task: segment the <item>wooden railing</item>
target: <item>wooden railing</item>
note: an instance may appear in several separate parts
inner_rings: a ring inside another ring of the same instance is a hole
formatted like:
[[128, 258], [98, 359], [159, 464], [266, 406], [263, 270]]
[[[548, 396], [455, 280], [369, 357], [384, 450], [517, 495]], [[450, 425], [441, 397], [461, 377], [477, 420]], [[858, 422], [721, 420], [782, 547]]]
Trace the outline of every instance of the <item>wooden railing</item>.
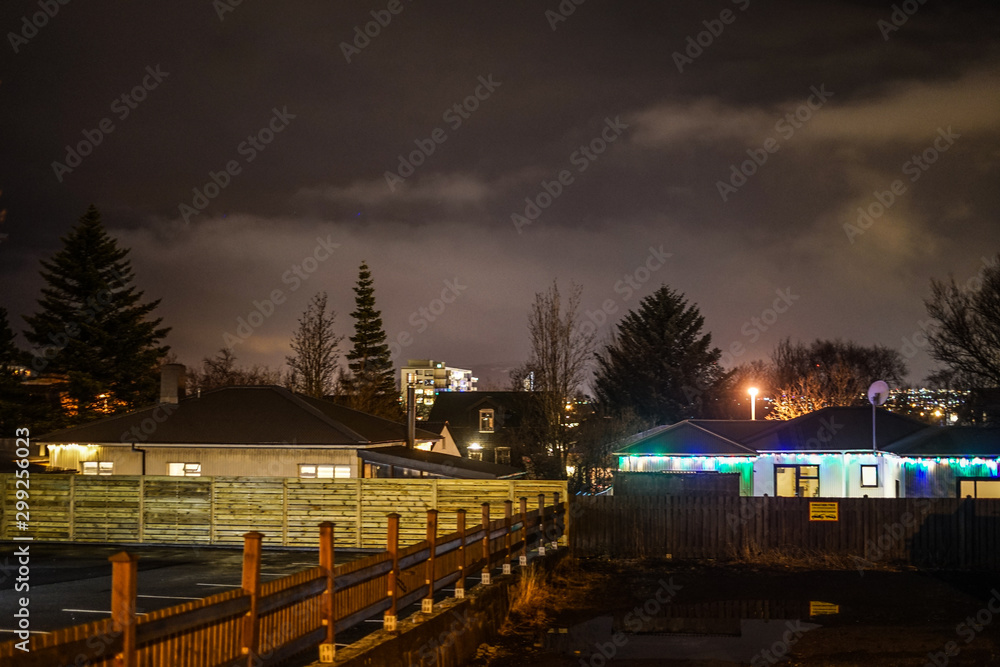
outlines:
[[138, 557], [124, 552], [112, 556], [112, 614], [108, 619], [30, 637], [27, 653], [15, 647], [17, 639], [0, 644], [0, 663], [26, 667], [85, 664], [97, 667], [225, 667], [270, 665], [318, 645], [321, 662], [334, 662], [336, 634], [382, 613], [384, 629], [395, 631], [399, 611], [421, 600], [421, 612], [432, 613], [435, 592], [454, 582], [456, 598], [465, 596], [468, 575], [480, 571], [482, 583], [489, 586], [494, 568], [510, 574], [513, 562], [526, 566], [528, 551], [534, 547], [544, 556], [546, 545], [554, 549], [565, 531], [566, 506], [555, 493], [553, 505], [545, 506], [545, 494], [538, 494], [537, 508], [529, 510], [526, 497], [521, 497], [516, 515], [511, 500], [505, 501], [504, 518], [492, 520], [488, 503], [483, 503], [481, 524], [466, 529], [466, 511], [457, 511], [457, 531], [438, 535], [438, 510], [427, 510], [426, 540], [400, 548], [400, 514], [388, 514], [387, 551], [334, 567], [334, 526], [330, 521], [319, 524], [319, 566], [266, 583], [260, 583], [260, 563], [263, 535], [257, 531], [244, 534], [242, 588], [141, 616], [136, 615]]

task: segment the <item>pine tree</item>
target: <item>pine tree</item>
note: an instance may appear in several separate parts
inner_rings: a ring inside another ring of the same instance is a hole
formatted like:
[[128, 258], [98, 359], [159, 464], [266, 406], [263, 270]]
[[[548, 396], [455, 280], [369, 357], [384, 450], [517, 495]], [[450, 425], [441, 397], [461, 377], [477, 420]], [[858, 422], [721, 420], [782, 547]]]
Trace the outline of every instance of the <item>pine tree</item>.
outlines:
[[24, 335], [35, 347], [31, 368], [36, 371], [65, 376], [66, 408], [73, 421], [83, 421], [106, 413], [137, 408], [154, 400], [158, 390], [157, 362], [170, 348], [159, 344], [170, 328], [160, 328], [161, 319], [150, 317], [160, 301], [141, 303], [142, 293], [133, 286], [134, 277], [126, 249], [119, 248], [115, 239], [107, 235], [95, 206], [90, 206], [77, 225], [62, 240], [64, 247], [48, 261], [43, 260], [41, 274], [46, 283], [39, 301], [41, 312], [25, 318], [30, 328]]
[[357, 284], [354, 288], [356, 305], [353, 313], [355, 334], [348, 338], [354, 346], [346, 356], [350, 373], [341, 379], [351, 406], [355, 409], [391, 419], [402, 417], [395, 381], [394, 370], [380, 313], [375, 307], [373, 280], [366, 262], [361, 263]]
[[601, 408], [608, 414], [621, 415], [631, 411], [640, 419], [652, 425], [667, 424], [689, 418], [702, 416], [703, 407], [719, 389], [726, 376], [718, 363], [722, 351], [711, 346], [711, 335], [702, 333], [704, 319], [696, 306], [688, 304], [683, 295], [662, 285], [657, 291], [643, 299], [636, 310], [630, 311], [619, 323], [611, 342], [598, 354], [595, 392]]
[[333, 329], [336, 315], [334, 311], [327, 312], [327, 292], [316, 293], [310, 301], [306, 310], [299, 319], [299, 327], [294, 333], [290, 345], [295, 354], [285, 358], [291, 372], [290, 383], [294, 390], [314, 397], [321, 398], [332, 393], [339, 357], [337, 348], [343, 337], [336, 335]]

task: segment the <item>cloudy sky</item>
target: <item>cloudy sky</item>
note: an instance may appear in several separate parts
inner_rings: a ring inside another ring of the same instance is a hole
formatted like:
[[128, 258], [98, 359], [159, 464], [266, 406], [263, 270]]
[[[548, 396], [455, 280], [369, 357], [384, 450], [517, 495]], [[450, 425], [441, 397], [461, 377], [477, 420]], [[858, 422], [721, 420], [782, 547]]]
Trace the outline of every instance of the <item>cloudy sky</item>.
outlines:
[[534, 294], [553, 282], [583, 284], [584, 317], [605, 337], [616, 319], [663, 283], [698, 305], [728, 364], [766, 357], [777, 340], [839, 337], [901, 349], [917, 383], [934, 367], [920, 335], [931, 277], [971, 280], [1000, 246], [1000, 11], [995, 2], [776, 2], [717, 0], [710, 2], [431, 2], [427, 0], [244, 2], [197, 0], [160, 5], [8, 0], [0, 10], [0, 207], [8, 209], [0, 243], [0, 298], [18, 329], [40, 295], [39, 265], [92, 202], [131, 257], [139, 283], [172, 330], [168, 341], [183, 363], [195, 364], [236, 335], [239, 361], [281, 365], [297, 318], [314, 292], [327, 290], [343, 333], [348, 333], [358, 264], [367, 259], [397, 362], [430, 356], [496, 381], [527, 355], [526, 312]]

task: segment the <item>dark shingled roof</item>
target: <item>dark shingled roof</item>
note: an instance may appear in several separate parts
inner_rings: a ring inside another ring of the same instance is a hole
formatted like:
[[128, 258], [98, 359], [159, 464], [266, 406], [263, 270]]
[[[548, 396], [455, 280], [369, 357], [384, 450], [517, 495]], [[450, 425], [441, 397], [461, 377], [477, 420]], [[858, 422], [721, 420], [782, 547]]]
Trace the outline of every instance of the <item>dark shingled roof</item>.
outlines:
[[945, 427], [934, 427], [915, 433], [888, 446], [886, 450], [901, 456], [928, 457], [932, 456], [967, 457], [1000, 457], [1000, 428], [992, 427], [973, 427], [947, 426]]
[[438, 392], [428, 417], [428, 421], [447, 421], [451, 427], [464, 427], [469, 419], [470, 411], [480, 403], [496, 404], [507, 407], [517, 405], [526, 398], [526, 393], [518, 391], [476, 391], [472, 392]]
[[[772, 422], [774, 427], [758, 435], [747, 438], [742, 443], [759, 451], [838, 451], [872, 449], [872, 407], [855, 407], [829, 407], [803, 415], [792, 420]], [[926, 423], [881, 409], [876, 409], [876, 432], [878, 448], [883, 450], [890, 444], [916, 432], [928, 428]]]
[[[669, 426], [657, 427], [633, 437], [615, 454], [624, 455], [736, 455], [772, 451], [838, 451], [870, 449], [872, 445], [872, 415], [870, 407], [829, 407], [786, 421], [758, 420], [688, 420]], [[876, 412], [876, 430], [879, 449], [891, 451], [888, 446], [906, 437], [930, 429], [925, 423], [878, 408]]]
[[[363, 446], [372, 444], [402, 442], [406, 439], [406, 425], [344, 407], [327, 400], [302, 396], [277, 386], [244, 386], [220, 388], [203, 393], [200, 397], [189, 397], [174, 405], [156, 405], [37, 437], [35, 441], [47, 443], [102, 443], [141, 442], [153, 444], [229, 444], [253, 446], [300, 445]], [[441, 436], [417, 428], [417, 440], [436, 440]]]
[[723, 436], [705, 429], [696, 420], [688, 420], [663, 428], [653, 429], [645, 435], [641, 435], [639, 439], [617, 451], [615, 455], [719, 455], [756, 456], [755, 451]]

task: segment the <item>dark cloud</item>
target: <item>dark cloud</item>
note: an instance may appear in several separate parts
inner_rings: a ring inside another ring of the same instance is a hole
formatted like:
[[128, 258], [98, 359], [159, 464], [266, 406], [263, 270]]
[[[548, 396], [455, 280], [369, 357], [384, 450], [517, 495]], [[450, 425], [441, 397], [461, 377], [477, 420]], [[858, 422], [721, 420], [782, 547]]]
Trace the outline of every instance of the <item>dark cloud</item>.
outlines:
[[[997, 157], [1000, 153], [1000, 64], [995, 3], [927, 3], [892, 30], [892, 2], [584, 3], [552, 29], [548, 16], [560, 3], [514, 2], [481, 6], [401, 0], [401, 10], [347, 62], [342, 45], [389, 3], [244, 2], [219, 18], [216, 4], [206, 0], [156, 6], [67, 4], [25, 43], [0, 46], [0, 204], [9, 210], [0, 255], [3, 302], [13, 313], [31, 313], [40, 288], [37, 261], [57, 249], [60, 237], [92, 201], [131, 254], [140, 282], [173, 330], [169, 341], [185, 363], [210, 354], [277, 289], [285, 298], [237, 350], [243, 361], [282, 364], [289, 332], [312, 292], [326, 289], [346, 331], [358, 263], [370, 262], [389, 335], [398, 343], [398, 359], [431, 357], [490, 373], [510, 367], [526, 355], [525, 318], [531, 296], [555, 279], [583, 283], [586, 315], [606, 334], [612, 321], [665, 281], [699, 304], [720, 347], [744, 350], [734, 361], [763, 357], [780, 338], [843, 337], [902, 348], [919, 328], [930, 277], [970, 278], [1000, 246]], [[115, 126], [60, 182], [51, 166], [106, 119]], [[906, 189], [860, 236], [844, 230], [898, 179]], [[779, 147], [723, 200], [718, 186], [770, 140]], [[915, 181], [905, 167], [949, 128], [957, 137]], [[39, 5], [19, 0], [0, 9], [0, 29], [17, 34]], [[340, 246], [295, 288], [288, 276], [322, 242]], [[548, 191], [559, 195], [520, 232], [511, 219]], [[197, 205], [213, 175], [223, 186], [197, 215], [180, 207]], [[933, 364], [922, 349], [910, 358], [914, 381], [923, 377]], [[121, 100], [145, 80], [148, 85], [141, 103]], [[767, 312], [784, 293], [788, 309], [773, 320]]]

